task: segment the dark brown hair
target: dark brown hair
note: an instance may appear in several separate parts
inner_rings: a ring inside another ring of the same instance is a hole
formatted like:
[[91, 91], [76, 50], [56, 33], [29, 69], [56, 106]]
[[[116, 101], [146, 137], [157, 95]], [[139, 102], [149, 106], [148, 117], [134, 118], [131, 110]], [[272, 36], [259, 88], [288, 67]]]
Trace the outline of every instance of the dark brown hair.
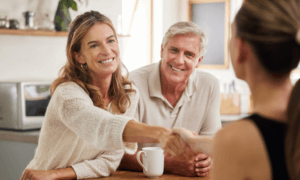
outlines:
[[[82, 68], [80, 62], [79, 64], [73, 56], [74, 51], [75, 52], [79, 53], [81, 49], [81, 42], [83, 38], [92, 26], [98, 23], [102, 23], [106, 24], [111, 27], [116, 38], [117, 36], [111, 20], [104, 15], [96, 11], [90, 11], [76, 17], [76, 19], [71, 23], [67, 41], [66, 51], [67, 57], [67, 61], [66, 65], [61, 68], [59, 77], [53, 82], [50, 89], [51, 94], [52, 96], [55, 90], [61, 83], [68, 82], [74, 82], [81, 86], [85, 91], [91, 98], [95, 106], [105, 109], [107, 108], [99, 87], [92, 85], [92, 79], [88, 72], [88, 68]], [[112, 81], [109, 90], [109, 95], [112, 99], [112, 106], [116, 107], [117, 113], [125, 113], [126, 109], [130, 106], [130, 101], [129, 97], [126, 93], [136, 92], [132, 87], [132, 83], [128, 79], [128, 72], [121, 60], [117, 69], [112, 76]], [[124, 88], [125, 85], [129, 85], [129, 89]], [[122, 76], [122, 67], [125, 72]]]

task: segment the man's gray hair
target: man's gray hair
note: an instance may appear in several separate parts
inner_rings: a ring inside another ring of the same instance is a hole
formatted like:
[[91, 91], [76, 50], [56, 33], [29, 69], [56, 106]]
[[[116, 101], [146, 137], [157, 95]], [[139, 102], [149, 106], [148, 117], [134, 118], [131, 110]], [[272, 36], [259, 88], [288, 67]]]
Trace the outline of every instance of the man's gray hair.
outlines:
[[196, 24], [192, 22], [189, 21], [185, 22], [179, 22], [174, 24], [169, 28], [164, 37], [162, 43], [164, 48], [170, 38], [175, 37], [173, 36], [181, 34], [185, 35], [188, 34], [192, 34], [197, 36], [200, 37], [200, 57], [204, 55], [207, 52], [206, 47], [208, 43], [208, 39], [206, 33]]

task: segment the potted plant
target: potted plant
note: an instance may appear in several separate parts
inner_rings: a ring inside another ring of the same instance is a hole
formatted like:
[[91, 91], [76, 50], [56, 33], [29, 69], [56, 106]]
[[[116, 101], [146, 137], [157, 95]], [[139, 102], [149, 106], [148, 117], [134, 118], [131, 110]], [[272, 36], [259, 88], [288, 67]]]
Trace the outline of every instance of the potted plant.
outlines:
[[73, 0], [60, 0], [57, 8], [54, 20], [55, 28], [56, 31], [68, 31], [69, 29], [69, 25], [71, 21], [70, 13], [69, 12], [69, 8], [71, 8], [76, 11], [77, 11], [77, 5], [75, 1]]

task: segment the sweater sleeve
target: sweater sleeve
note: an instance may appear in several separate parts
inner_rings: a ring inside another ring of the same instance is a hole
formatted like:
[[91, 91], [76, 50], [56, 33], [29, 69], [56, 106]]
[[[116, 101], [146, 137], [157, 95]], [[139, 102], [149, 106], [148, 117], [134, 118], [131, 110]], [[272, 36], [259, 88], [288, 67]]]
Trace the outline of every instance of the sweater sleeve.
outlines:
[[77, 180], [78, 179], [97, 178], [100, 177], [108, 176], [114, 173], [119, 165], [119, 164], [124, 153], [124, 150], [119, 150], [111, 151], [107, 151], [103, 153], [98, 155], [95, 159], [91, 160], [86, 160], [80, 163], [73, 165], [72, 166], [77, 176]]
[[57, 108], [57, 112], [60, 117], [61, 121], [71, 130], [81, 138], [85, 140], [97, 148], [104, 151], [108, 150], [108, 151], [120, 149], [125, 149], [122, 136], [125, 127], [128, 121], [134, 119], [126, 116], [118, 115], [114, 115], [110, 113], [103, 109], [94, 106], [91, 100], [87, 94], [77, 85], [77, 87], [69, 87], [56, 92], [57, 93], [55, 99], [59, 102]]

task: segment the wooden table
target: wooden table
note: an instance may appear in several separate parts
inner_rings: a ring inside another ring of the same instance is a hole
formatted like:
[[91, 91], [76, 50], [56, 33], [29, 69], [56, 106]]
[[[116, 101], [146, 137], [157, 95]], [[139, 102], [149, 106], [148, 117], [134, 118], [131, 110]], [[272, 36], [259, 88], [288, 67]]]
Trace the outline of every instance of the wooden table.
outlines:
[[[92, 179], [95, 180], [106, 180], [104, 179], [111, 180], [117, 180], [124, 179], [129, 180], [127, 179], [138, 180], [148, 180], [152, 178], [147, 178], [142, 172], [124, 171], [118, 171], [113, 174], [113, 175], [108, 177], [102, 178]], [[210, 172], [206, 177], [187, 177], [175, 175], [168, 174], [164, 174], [159, 178], [155, 178], [155, 180], [186, 180], [184, 179], [191, 180], [211, 180], [210, 176]], [[91, 178], [90, 180], [92, 180]]]

